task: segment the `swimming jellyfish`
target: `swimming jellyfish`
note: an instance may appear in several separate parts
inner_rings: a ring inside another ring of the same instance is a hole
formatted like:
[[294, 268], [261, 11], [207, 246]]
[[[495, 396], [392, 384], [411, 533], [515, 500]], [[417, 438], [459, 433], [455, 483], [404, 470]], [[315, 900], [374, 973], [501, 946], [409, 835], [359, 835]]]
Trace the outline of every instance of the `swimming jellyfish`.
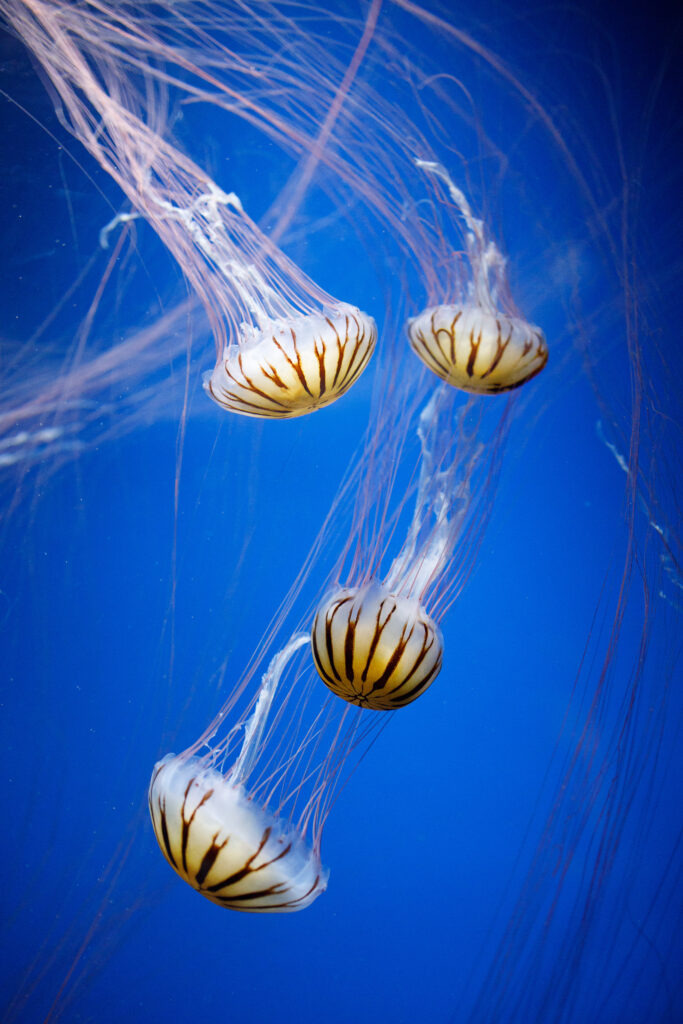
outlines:
[[[391, 710], [409, 704], [425, 692], [441, 671], [443, 640], [437, 623], [425, 606], [430, 596], [443, 614], [452, 597], [446, 602], [444, 588], [457, 586], [458, 573], [454, 573], [449, 562], [459, 540], [471, 541], [469, 531], [473, 502], [472, 477], [483, 461], [484, 442], [475, 441], [474, 432], [468, 435], [467, 418], [473, 411], [471, 402], [458, 410], [453, 428], [453, 404], [448, 390], [441, 385], [433, 392], [419, 416], [418, 433], [421, 446], [420, 471], [413, 514], [404, 543], [382, 580], [374, 574], [357, 584], [334, 588], [317, 607], [312, 629], [312, 653], [320, 677], [333, 692], [352, 704], [379, 710]], [[483, 529], [486, 516], [482, 516], [477, 527]]]
[[[354, 306], [338, 301], [320, 288], [286, 257], [247, 215], [237, 194], [227, 193], [168, 139], [168, 84], [181, 61], [170, 47], [161, 48], [171, 67], [155, 86], [136, 83], [140, 66], [148, 66], [154, 45], [141, 26], [121, 9], [65, 5], [47, 0], [3, 0], [0, 9], [44, 70], [57, 94], [63, 123], [119, 185], [137, 213], [152, 226], [175, 259], [206, 310], [216, 343], [217, 357], [214, 370], [203, 378], [206, 392], [221, 407], [243, 415], [272, 418], [295, 417], [322, 408], [344, 394], [360, 376], [372, 355], [377, 335], [374, 319]], [[125, 213], [115, 220], [130, 220], [133, 215]]]
[[300, 835], [248, 795], [244, 785], [256, 761], [271, 706], [285, 665], [298, 649], [309, 642], [308, 635], [298, 635], [273, 658], [263, 679], [256, 705], [245, 726], [241, 751], [231, 769], [223, 773], [214, 766], [212, 758], [169, 754], [156, 764], [149, 789], [149, 807], [156, 838], [169, 864], [189, 884], [209, 900], [232, 909], [253, 912], [290, 912], [307, 907], [326, 887], [326, 872], [321, 868], [318, 848], [306, 845]]
[[[248, 699], [247, 691], [254, 669], [248, 670], [205, 733], [185, 752], [165, 756], [154, 766], [147, 799], [155, 835], [167, 861], [180, 877], [209, 900], [230, 909], [249, 912], [292, 912], [309, 906], [326, 888], [328, 874], [321, 864], [320, 852], [322, 832], [336, 788], [355, 750], [360, 752], [376, 730], [376, 722], [362, 718], [362, 713], [327, 696], [320, 700], [318, 680], [310, 664], [310, 634], [296, 631], [271, 659], [255, 695]], [[262, 648], [256, 662], [266, 653]]]
[[505, 287], [505, 260], [494, 242], [487, 241], [483, 222], [473, 216], [468, 200], [441, 165], [430, 161], [416, 160], [417, 166], [443, 180], [467, 227], [467, 253], [472, 272], [471, 295], [465, 303], [444, 303], [429, 307], [408, 321], [408, 337], [413, 350], [432, 371], [454, 387], [470, 392], [493, 394], [517, 388], [539, 373], [547, 363], [548, 351], [542, 330], [521, 318], [501, 312], [497, 307], [500, 291]]

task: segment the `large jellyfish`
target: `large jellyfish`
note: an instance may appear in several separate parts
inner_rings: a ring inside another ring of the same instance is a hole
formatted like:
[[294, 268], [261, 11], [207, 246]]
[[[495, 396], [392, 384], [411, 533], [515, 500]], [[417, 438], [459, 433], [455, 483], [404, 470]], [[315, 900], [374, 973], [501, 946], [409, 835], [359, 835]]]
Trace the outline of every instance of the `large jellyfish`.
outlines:
[[[246, 786], [262, 755], [270, 710], [288, 660], [310, 639], [306, 634], [293, 637], [283, 650], [275, 655], [262, 681], [253, 711], [245, 723], [231, 724], [231, 733], [243, 731], [242, 745], [233, 765], [222, 771], [215, 766], [227, 758], [226, 744], [210, 743], [210, 752], [203, 757], [166, 755], [155, 767], [149, 790], [149, 807], [156, 836], [165, 857], [177, 873], [209, 900], [229, 908], [251, 912], [290, 912], [307, 907], [326, 887], [326, 874], [320, 865], [319, 830], [309, 849], [299, 832], [262, 807], [258, 800], [249, 795]], [[312, 815], [304, 810], [304, 823]], [[258, 785], [251, 779], [252, 789]]]
[[[32, 52], [55, 91], [63, 121], [123, 190], [135, 211], [154, 227], [204, 306], [216, 340], [217, 360], [214, 370], [205, 376], [204, 387], [213, 400], [228, 410], [250, 416], [288, 418], [324, 407], [346, 392], [365, 369], [376, 342], [375, 321], [355, 307], [336, 301], [301, 272], [247, 216], [236, 193], [226, 192], [168, 140], [168, 87], [173, 71], [169, 71], [151, 89], [138, 88], [135, 78], [141, 63], [150, 58], [148, 41], [137, 33], [124, 8], [111, 8], [104, 14], [93, 4], [64, 5], [58, 2], [3, 0], [0, 11]], [[107, 227], [103, 240], [118, 221], [128, 222], [132, 214], [124, 213]]]

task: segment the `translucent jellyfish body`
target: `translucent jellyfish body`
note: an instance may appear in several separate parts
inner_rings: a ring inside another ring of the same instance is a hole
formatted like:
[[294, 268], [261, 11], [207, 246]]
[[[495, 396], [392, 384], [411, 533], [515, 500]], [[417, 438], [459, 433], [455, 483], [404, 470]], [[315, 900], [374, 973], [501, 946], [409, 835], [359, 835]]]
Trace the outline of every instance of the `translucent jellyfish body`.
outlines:
[[291, 912], [308, 906], [326, 887], [326, 876], [315, 853], [305, 845], [298, 835], [249, 799], [241, 785], [233, 785], [229, 778], [194, 757], [167, 755], [155, 767], [149, 790], [149, 808], [156, 837], [167, 860], [177, 874], [209, 900], [232, 909], [250, 912]]
[[352, 704], [380, 710], [391, 710], [411, 703], [429, 687], [440, 671], [442, 660], [441, 632], [416, 599], [398, 596], [376, 581], [362, 588], [342, 588], [323, 602], [316, 613], [312, 633], [312, 651], [319, 674], [332, 691]]
[[158, 89], [151, 78], [140, 84], [140, 67], [148, 68], [150, 43], [144, 20], [130, 19], [125, 11], [103, 13], [96, 5], [74, 5], [38, 0], [34, 3], [11, 5], [11, 24], [36, 57], [60, 97], [60, 118], [123, 190], [134, 210], [120, 214], [102, 230], [103, 244], [114, 225], [144, 217], [178, 263], [189, 286], [202, 303], [216, 346], [216, 366], [205, 382], [206, 391], [223, 408], [249, 416], [292, 417], [318, 409], [337, 399], [353, 384], [368, 363], [376, 341], [374, 319], [322, 290], [261, 231], [246, 213], [238, 196], [223, 189], [171, 142], [169, 84], [184, 76], [187, 61], [170, 47], [163, 46], [165, 60]]
[[377, 335], [374, 319], [354, 307], [341, 305], [327, 315], [311, 315], [276, 321], [258, 330], [247, 325], [243, 329], [243, 341], [238, 345], [227, 346], [213, 371], [204, 376], [205, 391], [222, 407], [239, 414], [278, 418], [295, 417], [326, 406], [346, 392], [365, 369], [374, 349]]
[[467, 255], [472, 273], [469, 296], [465, 302], [434, 304], [407, 322], [407, 331], [411, 347], [423, 362], [442, 379], [456, 388], [474, 393], [493, 394], [517, 388], [540, 372], [547, 363], [548, 351], [543, 331], [520, 317], [503, 312], [498, 307], [498, 296], [506, 290], [505, 260], [494, 243], [487, 240], [483, 222], [473, 216], [466, 196], [452, 181], [445, 169], [437, 163], [417, 160], [417, 166], [443, 180], [466, 226]]
[[444, 304], [427, 309], [408, 322], [408, 336], [413, 350], [431, 370], [448, 383], [462, 390], [490, 394], [511, 390], [520, 386], [540, 372], [547, 363], [548, 351], [544, 336], [540, 329], [519, 318], [489, 311], [477, 305], [450, 305]]
[[[321, 602], [314, 617], [311, 642], [313, 658], [320, 677], [332, 692], [352, 704], [378, 710], [390, 710], [410, 704], [426, 691], [441, 671], [443, 647], [438, 621], [464, 573], [462, 564], [455, 573], [449, 563], [458, 540], [464, 539], [472, 551], [475, 531], [470, 531], [472, 500], [471, 477], [480, 463], [481, 446], [467, 436], [465, 425], [472, 401], [454, 413], [457, 394], [443, 384], [438, 386], [420, 413], [418, 429], [421, 451], [415, 505], [405, 540], [386, 573], [380, 578], [377, 564], [361, 570], [360, 577], [332, 590]], [[484, 513], [476, 523], [480, 530], [487, 517]]]
[[[309, 729], [300, 722], [300, 705], [285, 724], [281, 717], [300, 695], [300, 676], [290, 673], [287, 685], [281, 682], [296, 652], [310, 645], [309, 634], [295, 634], [271, 660], [257, 693], [244, 714], [235, 716], [231, 698], [201, 739], [185, 753], [167, 755], [155, 765], [147, 797], [155, 835], [167, 862], [184, 881], [212, 902], [231, 909], [249, 912], [290, 912], [306, 908], [326, 889], [327, 875], [320, 862], [320, 837], [325, 816], [324, 801], [343, 760], [331, 772], [325, 758], [316, 768], [309, 763], [308, 777], [303, 782], [297, 771], [301, 757], [307, 758], [321, 727], [318, 721]], [[307, 782], [311, 784], [307, 800], [302, 795]]]

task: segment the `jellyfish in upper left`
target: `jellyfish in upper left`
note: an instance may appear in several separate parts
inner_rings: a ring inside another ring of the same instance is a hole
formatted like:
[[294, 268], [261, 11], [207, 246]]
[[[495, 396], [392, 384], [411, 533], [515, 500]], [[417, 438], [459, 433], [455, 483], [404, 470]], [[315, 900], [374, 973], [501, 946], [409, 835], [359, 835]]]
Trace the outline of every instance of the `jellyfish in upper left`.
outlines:
[[[320, 409], [344, 394], [360, 376], [371, 358], [377, 335], [374, 319], [353, 305], [338, 301], [320, 288], [273, 244], [247, 215], [237, 194], [225, 191], [166, 138], [168, 84], [180, 80], [181, 69], [174, 65], [172, 48], [165, 48], [170, 67], [156, 90], [136, 87], [136, 74], [141, 62], [149, 59], [151, 44], [140, 24], [127, 18], [124, 10], [104, 16], [96, 8], [19, 0], [3, 0], [1, 11], [41, 65], [55, 91], [66, 125], [120, 186], [136, 212], [118, 218], [126, 220], [138, 215], [150, 223], [173, 256], [205, 308], [216, 343], [216, 367], [204, 377], [205, 392], [221, 407], [243, 415], [270, 418], [292, 418]], [[159, 57], [159, 41], [155, 42], [155, 57]]]

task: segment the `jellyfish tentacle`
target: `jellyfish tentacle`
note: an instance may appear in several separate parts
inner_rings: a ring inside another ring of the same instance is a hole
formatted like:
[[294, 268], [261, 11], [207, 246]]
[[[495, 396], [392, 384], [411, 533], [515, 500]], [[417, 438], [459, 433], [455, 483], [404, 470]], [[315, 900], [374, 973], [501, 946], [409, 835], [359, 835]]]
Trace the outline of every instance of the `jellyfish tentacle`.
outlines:
[[296, 651], [310, 642], [310, 634], [295, 634], [284, 648], [273, 657], [263, 678], [261, 687], [254, 711], [246, 724], [241, 751], [228, 775], [233, 786], [241, 785], [251, 772], [255, 762], [271, 706], [284, 669]]

